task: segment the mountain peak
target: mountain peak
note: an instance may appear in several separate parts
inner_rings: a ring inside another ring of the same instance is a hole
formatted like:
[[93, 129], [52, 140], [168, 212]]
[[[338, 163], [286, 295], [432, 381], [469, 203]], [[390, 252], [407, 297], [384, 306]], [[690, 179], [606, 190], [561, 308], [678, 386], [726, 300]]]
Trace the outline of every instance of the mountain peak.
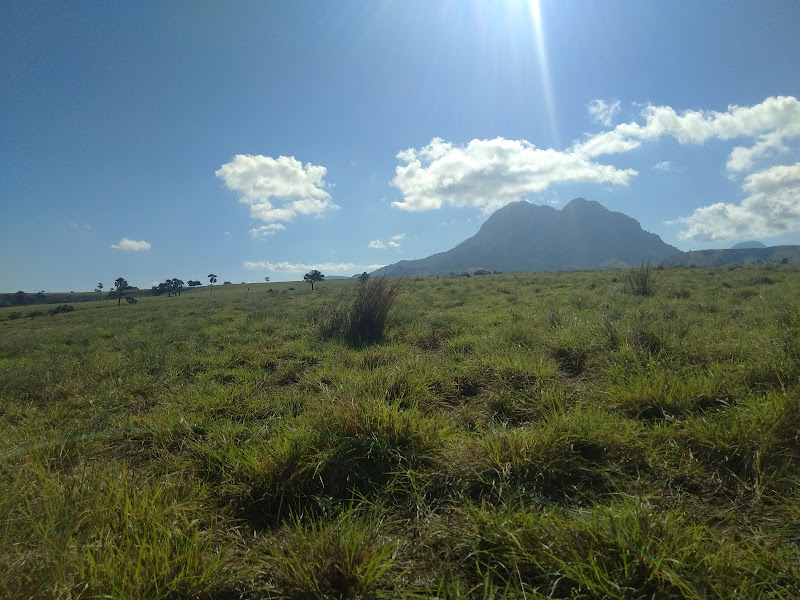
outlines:
[[562, 208], [562, 212], [564, 211], [569, 212], [591, 208], [596, 209], [598, 208], [609, 213], [608, 209], [607, 209], [598, 202], [587, 200], [581, 197], [577, 197], [570, 201]]
[[656, 261], [681, 252], [676, 248], [665, 243], [657, 235], [644, 231], [636, 220], [621, 213], [610, 211], [599, 203], [576, 197], [559, 211], [550, 206], [532, 204], [525, 201], [513, 202], [499, 209], [484, 222], [477, 234], [450, 250], [422, 259], [402, 262], [379, 269], [376, 275], [405, 276], [445, 275], [480, 269], [507, 272], [558, 271], [607, 268], [610, 264], [619, 267], [634, 266], [646, 261]]
[[734, 245], [731, 249], [747, 249], [762, 248], [766, 248], [766, 245], [759, 241], [744, 241], [746, 242], [741, 242]]

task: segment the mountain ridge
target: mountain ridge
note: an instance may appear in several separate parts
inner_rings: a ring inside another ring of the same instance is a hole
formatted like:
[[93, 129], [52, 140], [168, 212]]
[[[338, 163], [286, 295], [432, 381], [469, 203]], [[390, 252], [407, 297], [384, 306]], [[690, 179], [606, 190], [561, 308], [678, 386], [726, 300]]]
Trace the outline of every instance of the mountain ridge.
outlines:
[[779, 245], [775, 246], [734, 248], [726, 249], [714, 249], [691, 251], [684, 252], [667, 258], [660, 262], [666, 267], [688, 267], [692, 266], [703, 267], [738, 265], [787, 264], [800, 264], [800, 245]]

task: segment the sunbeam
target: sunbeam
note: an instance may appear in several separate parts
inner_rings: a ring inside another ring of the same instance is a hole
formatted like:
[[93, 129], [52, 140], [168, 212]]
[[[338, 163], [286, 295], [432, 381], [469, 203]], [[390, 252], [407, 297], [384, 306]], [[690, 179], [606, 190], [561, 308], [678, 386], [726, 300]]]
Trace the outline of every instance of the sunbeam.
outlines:
[[552, 85], [545, 41], [542, 24], [540, 0], [529, 0], [529, 10], [528, 12], [534, 34], [533, 38], [534, 50], [538, 63], [542, 90], [547, 111], [551, 135], [554, 142], [554, 147], [560, 147], [561, 142], [555, 110], [555, 104], [553, 98]]

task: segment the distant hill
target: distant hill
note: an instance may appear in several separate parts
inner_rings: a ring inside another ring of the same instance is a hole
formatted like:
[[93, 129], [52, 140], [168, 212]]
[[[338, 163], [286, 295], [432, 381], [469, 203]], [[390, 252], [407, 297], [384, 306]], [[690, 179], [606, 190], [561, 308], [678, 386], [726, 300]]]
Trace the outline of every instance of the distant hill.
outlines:
[[793, 264], [800, 263], [800, 246], [794, 245], [785, 245], [783, 246], [722, 249], [684, 252], [667, 258], [661, 261], [665, 267], [688, 266], [694, 265], [699, 267], [712, 266], [721, 266], [737, 264], [745, 265], [768, 264], [781, 264], [784, 258], [786, 263]]
[[555, 271], [627, 268], [648, 261], [658, 261], [681, 251], [665, 243], [656, 235], [643, 230], [637, 221], [621, 213], [610, 211], [597, 202], [576, 198], [570, 202], [560, 211], [551, 207], [535, 205], [524, 201], [512, 203], [496, 211], [482, 226], [477, 234], [448, 251], [417, 260], [403, 261], [378, 269], [373, 275], [406, 276], [438, 276], [480, 269], [505, 272]]
[[[28, 293], [21, 291], [14, 293], [0, 293], [0, 308], [18, 306], [23, 306], [39, 304], [57, 304], [96, 301], [116, 299], [116, 293], [113, 289], [93, 292], [57, 292], [53, 293], [41, 291], [34, 293]], [[125, 291], [125, 295], [134, 296], [151, 295], [150, 289], [143, 291], [136, 287], [131, 286]]]
[[744, 241], [746, 242], [741, 242], [734, 245], [731, 249], [743, 249], [762, 248], [766, 248], [766, 245], [759, 241]]

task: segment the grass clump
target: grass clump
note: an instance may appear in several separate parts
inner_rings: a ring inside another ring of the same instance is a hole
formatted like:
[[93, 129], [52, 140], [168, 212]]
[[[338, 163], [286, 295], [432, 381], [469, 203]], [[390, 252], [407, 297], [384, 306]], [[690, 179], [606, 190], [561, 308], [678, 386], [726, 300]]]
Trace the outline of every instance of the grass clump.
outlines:
[[[610, 598], [616, 599], [643, 598], [696, 599], [714, 597], [792, 597], [798, 591], [797, 571], [789, 552], [777, 549], [767, 560], [767, 550], [758, 543], [743, 543], [729, 537], [720, 537], [709, 524], [696, 520], [679, 510], [661, 509], [648, 498], [619, 498], [606, 506], [598, 504], [579, 512], [553, 507], [540, 511], [519, 500], [496, 506], [469, 504], [463, 506], [434, 534], [450, 540], [449, 551], [453, 572], [478, 589], [480, 585], [505, 590], [504, 595], [512, 597], [581, 599]], [[762, 563], [764, 571], [747, 569], [751, 561]]]
[[382, 534], [383, 524], [378, 517], [367, 518], [360, 516], [358, 510], [348, 510], [332, 522], [314, 522], [307, 524], [297, 517], [276, 534], [277, 543], [270, 548], [268, 562], [272, 568], [271, 597], [299, 600], [311, 600], [323, 598], [340, 599], [369, 599], [394, 597], [392, 590], [401, 571], [398, 567], [398, 541]]
[[403, 280], [383, 277], [367, 280], [359, 285], [350, 302], [342, 302], [317, 309], [312, 316], [318, 325], [323, 338], [332, 338], [339, 339], [353, 346], [360, 346], [378, 343], [383, 340], [387, 317], [403, 285]]
[[542, 502], [571, 501], [582, 502], [591, 497], [598, 497], [626, 480], [626, 475], [646, 470], [645, 446], [640, 439], [635, 423], [594, 409], [569, 409], [551, 416], [542, 422], [513, 429], [498, 427], [461, 444], [450, 458], [447, 468], [455, 489], [471, 498], [491, 502], [504, 502], [510, 497], [519, 497]]
[[250, 484], [250, 490], [238, 501], [247, 520], [256, 527], [264, 527], [281, 522], [290, 514], [315, 513], [324, 502], [348, 501], [355, 497], [376, 498], [399, 474], [428, 465], [439, 452], [449, 432], [438, 420], [427, 417], [415, 410], [402, 410], [396, 406], [374, 401], [340, 401], [306, 420], [302, 426], [275, 437], [270, 443], [270, 451], [255, 462], [239, 476]]
[[638, 268], [632, 268], [627, 274], [625, 281], [629, 292], [634, 295], [646, 297], [654, 295], [657, 277], [656, 270], [649, 262], [641, 264]]
[[223, 551], [213, 546], [209, 522], [200, 508], [203, 493], [184, 482], [164, 482], [127, 469], [110, 469], [104, 466], [70, 473], [43, 468], [36, 460], [26, 461], [26, 470], [12, 476], [18, 492], [0, 504], [0, 522], [4, 523], [0, 547], [0, 598], [141, 598], [168, 599], [194, 596], [222, 584]]
[[71, 312], [75, 310], [73, 306], [68, 304], [64, 304], [50, 310], [49, 313], [53, 315], [69, 312]]

